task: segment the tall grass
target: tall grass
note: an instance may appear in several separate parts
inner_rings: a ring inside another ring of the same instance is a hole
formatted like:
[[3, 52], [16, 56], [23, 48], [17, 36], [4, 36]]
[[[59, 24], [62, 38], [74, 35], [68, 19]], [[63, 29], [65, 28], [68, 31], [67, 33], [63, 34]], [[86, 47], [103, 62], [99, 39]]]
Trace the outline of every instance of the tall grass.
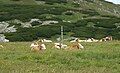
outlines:
[[93, 43], [82, 43], [83, 46], [84, 44], [85, 49], [83, 50], [58, 50], [54, 48], [52, 48], [53, 45], [49, 43], [45, 44], [47, 45], [47, 50], [39, 52], [31, 52], [29, 46], [30, 46], [30, 42], [16, 42], [4, 43], [0, 43], [1, 44], [5, 47], [4, 48], [0, 48], [0, 73], [120, 73], [120, 41], [115, 41], [111, 42]]

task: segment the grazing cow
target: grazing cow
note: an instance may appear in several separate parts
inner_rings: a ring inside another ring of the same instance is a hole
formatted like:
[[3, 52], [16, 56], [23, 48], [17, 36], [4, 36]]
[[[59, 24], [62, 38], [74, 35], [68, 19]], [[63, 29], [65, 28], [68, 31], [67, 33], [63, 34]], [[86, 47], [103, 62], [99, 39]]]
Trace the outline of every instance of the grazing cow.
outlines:
[[0, 48], [4, 48], [3, 45], [0, 45]]

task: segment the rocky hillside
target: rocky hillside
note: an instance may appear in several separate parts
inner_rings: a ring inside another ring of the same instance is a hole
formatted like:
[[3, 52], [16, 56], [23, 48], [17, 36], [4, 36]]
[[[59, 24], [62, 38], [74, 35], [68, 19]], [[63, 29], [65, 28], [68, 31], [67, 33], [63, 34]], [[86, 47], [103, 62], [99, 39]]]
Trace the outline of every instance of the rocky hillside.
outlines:
[[72, 36], [76, 37], [80, 37], [81, 39], [86, 38], [90, 38], [92, 37], [98, 39], [102, 38], [109, 35], [113, 36], [114, 39], [120, 39], [120, 6], [103, 0], [0, 0], [0, 23], [1, 21], [0, 28], [1, 28], [3, 21], [9, 24], [8, 28], [14, 26], [15, 32], [3, 32], [0, 34], [4, 34], [8, 40], [9, 39], [11, 41], [31, 41], [40, 38], [55, 38], [59, 37], [60, 33], [60, 27], [61, 25], [64, 26], [64, 35], [68, 37], [72, 37]]

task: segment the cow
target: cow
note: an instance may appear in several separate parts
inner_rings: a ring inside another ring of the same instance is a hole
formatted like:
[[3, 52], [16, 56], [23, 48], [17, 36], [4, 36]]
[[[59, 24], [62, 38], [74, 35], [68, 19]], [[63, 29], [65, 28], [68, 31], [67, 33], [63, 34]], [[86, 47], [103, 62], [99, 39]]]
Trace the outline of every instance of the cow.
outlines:
[[31, 51], [39, 51], [47, 49], [46, 48], [45, 44], [36, 42], [32, 43], [30, 47], [31, 47]]
[[67, 45], [59, 43], [54, 43], [54, 47], [58, 49], [62, 49], [60, 48], [65, 49], [67, 48]]

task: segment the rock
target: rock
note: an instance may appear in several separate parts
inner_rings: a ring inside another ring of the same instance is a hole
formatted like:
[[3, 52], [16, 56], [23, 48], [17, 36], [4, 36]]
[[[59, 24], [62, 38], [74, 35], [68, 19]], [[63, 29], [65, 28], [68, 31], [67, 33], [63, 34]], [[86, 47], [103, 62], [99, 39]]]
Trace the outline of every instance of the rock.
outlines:
[[36, 21], [37, 22], [41, 23], [43, 22], [38, 19], [31, 19], [30, 23], [32, 23]]
[[14, 29], [14, 26], [9, 27], [10, 24], [6, 22], [0, 22], [0, 33], [4, 33], [9, 32], [7, 33], [12, 32], [16, 32], [17, 31], [15, 27]]
[[24, 22], [26, 23], [21, 23], [21, 27], [25, 28], [29, 28], [33, 26], [28, 22]]
[[0, 34], [0, 42], [9, 42], [9, 40], [7, 38], [6, 40], [4, 34]]
[[41, 24], [44, 25], [49, 25], [58, 23], [58, 21], [45, 21]]
[[18, 28], [13, 28], [16, 26], [12, 25], [14, 26], [9, 27], [4, 31], [9, 33], [10, 32], [16, 32], [17, 30], [16, 29]]

